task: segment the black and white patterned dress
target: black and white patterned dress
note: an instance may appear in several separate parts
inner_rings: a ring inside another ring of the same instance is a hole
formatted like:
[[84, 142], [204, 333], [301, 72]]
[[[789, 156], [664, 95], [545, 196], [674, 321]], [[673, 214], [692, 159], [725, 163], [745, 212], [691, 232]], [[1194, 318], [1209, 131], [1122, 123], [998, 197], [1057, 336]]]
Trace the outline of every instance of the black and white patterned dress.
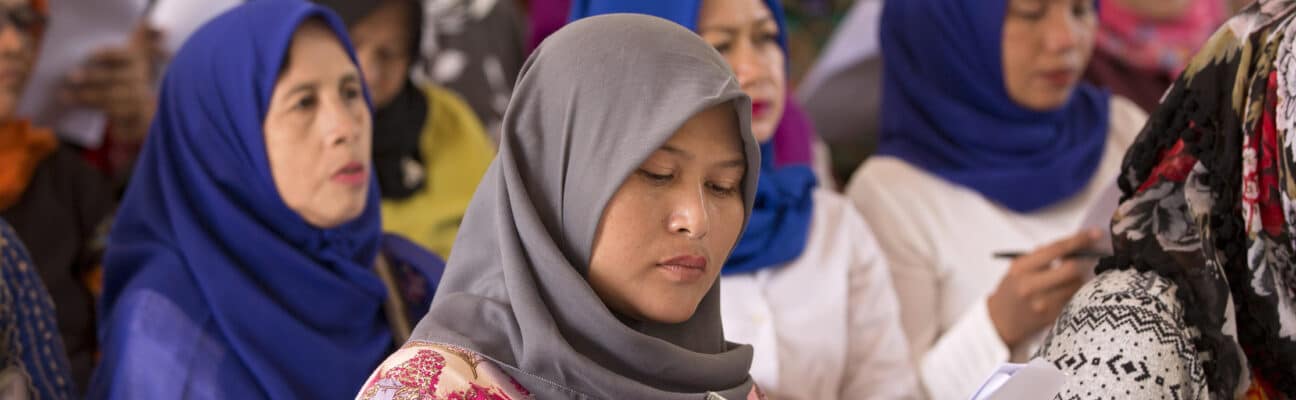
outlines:
[[1056, 399], [1166, 399], [1181, 400], [1209, 398], [1201, 361], [1193, 341], [1198, 333], [1183, 320], [1183, 305], [1175, 298], [1176, 284], [1154, 273], [1129, 270], [1115, 270], [1101, 275], [1077, 293], [1043, 343], [1039, 355], [1073, 378]]

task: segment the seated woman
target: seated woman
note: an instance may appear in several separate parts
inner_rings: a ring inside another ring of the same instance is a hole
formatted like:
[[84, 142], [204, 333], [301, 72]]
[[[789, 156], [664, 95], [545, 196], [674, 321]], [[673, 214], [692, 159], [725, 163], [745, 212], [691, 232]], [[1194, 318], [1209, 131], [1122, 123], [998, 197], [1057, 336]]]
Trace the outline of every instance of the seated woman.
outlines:
[[32, 71], [47, 21], [47, 6], [44, 0], [0, 0], [0, 55], [0, 68], [14, 72], [13, 79], [0, 82], [0, 217], [8, 221], [29, 250], [34, 266], [54, 300], [58, 331], [66, 341], [74, 383], [81, 388], [89, 381], [97, 348], [95, 337], [95, 301], [91, 288], [102, 255], [103, 241], [114, 203], [108, 180], [81, 159], [70, 146], [61, 145], [52, 130], [38, 126], [16, 114], [21, 95]]
[[1292, 240], [1296, 231], [1296, 174], [1292, 101], [1296, 101], [1292, 48], [1296, 41], [1296, 2], [1261, 0], [1227, 22], [1189, 63], [1126, 156], [1119, 180], [1124, 199], [1111, 222], [1116, 256], [1101, 260], [1098, 277], [1083, 287], [1063, 311], [1037, 354], [1072, 376], [1058, 397], [1066, 399], [1154, 398], [1203, 399], [1287, 399], [1296, 393], [1296, 320], [1296, 248]]
[[342, 399], [361, 387], [366, 374], [408, 337], [409, 321], [423, 314], [430, 299], [439, 260], [409, 243], [382, 239], [377, 191], [370, 165], [371, 126], [368, 97], [341, 20], [324, 8], [299, 1], [255, 1], [236, 7], [199, 29], [177, 54], [162, 85], [159, 110], [110, 236], [106, 257], [101, 334], [104, 356], [90, 391], [91, 398], [126, 399], [151, 398], [233, 399], [274, 398]]
[[1085, 72], [1085, 80], [1097, 86], [1109, 89], [1115, 94], [1128, 98], [1149, 113], [1155, 109], [1166, 90], [1182, 71], [1194, 53], [1229, 15], [1228, 5], [1226, 0], [1100, 0], [1099, 24], [1094, 55]]
[[[752, 129], [762, 148], [762, 163], [753, 217], [736, 249], [722, 269], [721, 313], [727, 339], [755, 346], [752, 377], [772, 398], [787, 399], [885, 398], [896, 399], [919, 394], [915, 373], [908, 355], [887, 265], [867, 225], [847, 199], [829, 190], [817, 187], [812, 174], [806, 166], [776, 166], [774, 160], [775, 130], [801, 125], [785, 114], [786, 60], [783, 15], [777, 0], [577, 0], [573, 9], [573, 18], [606, 13], [631, 12], [662, 16], [694, 30], [725, 57], [741, 86], [754, 103]], [[814, 327], [814, 334], [806, 334], [807, 327]]]
[[8, 223], [0, 218], [0, 399], [71, 399], [75, 397], [71, 371], [61, 337], [57, 330], [54, 310], [55, 306], [33, 264], [31, 257]]
[[526, 63], [506, 114], [500, 152], [473, 200], [432, 308], [418, 326], [412, 339], [374, 372], [357, 398], [665, 399], [746, 398], [754, 387], [748, 373], [752, 347], [726, 342], [721, 325], [718, 275], [749, 218], [761, 161], [758, 146], [749, 129], [750, 103], [721, 57], [696, 35], [668, 21], [640, 15], [615, 15], [592, 18], [569, 25], [546, 40]]
[[[1079, 81], [1093, 45], [1096, 20], [1093, 0], [1005, 0], [974, 2], [959, 0], [886, 1], [881, 21], [884, 79], [880, 149], [855, 174], [847, 192], [876, 233], [892, 270], [905, 331], [929, 397], [937, 399], [966, 399], [1002, 362], [1025, 362], [1066, 302], [1090, 275], [1093, 259], [1068, 256], [1092, 246], [1099, 237], [1098, 225], [1087, 223], [1085, 216], [1096, 206], [1114, 207], [1114, 200], [1104, 202], [1125, 150], [1147, 118], [1137, 106]], [[997, 257], [998, 252], [1026, 253], [1010, 260]]]
[[465, 211], [480, 180], [494, 155], [494, 148], [474, 113], [456, 94], [434, 85], [416, 86], [410, 79], [411, 66], [420, 51], [420, 40], [423, 35], [423, 15], [418, 0], [315, 0], [339, 13], [349, 27], [361, 68], [375, 105], [373, 151], [374, 166], [382, 196], [383, 230], [402, 235], [444, 256], [449, 253]]

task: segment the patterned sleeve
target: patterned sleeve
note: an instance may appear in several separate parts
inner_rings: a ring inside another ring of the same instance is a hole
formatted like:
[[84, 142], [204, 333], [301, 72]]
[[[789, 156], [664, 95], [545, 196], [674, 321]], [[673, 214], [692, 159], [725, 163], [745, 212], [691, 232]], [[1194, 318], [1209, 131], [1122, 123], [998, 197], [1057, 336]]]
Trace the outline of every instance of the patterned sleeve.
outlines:
[[386, 359], [369, 378], [356, 399], [361, 400], [387, 399], [400, 400], [465, 399], [498, 400], [528, 400], [534, 398], [527, 390], [491, 362], [470, 351], [452, 346], [415, 341], [410, 342]]
[[1171, 282], [1153, 273], [1141, 273], [1130, 270], [1114, 270], [1103, 273], [1076, 293], [1046, 338], [1037, 355], [1049, 361], [1071, 377], [1054, 400], [1091, 399], [1204, 399], [1209, 398], [1202, 363], [1193, 342], [1196, 332], [1184, 323], [1182, 306], [1175, 296], [1176, 286]]

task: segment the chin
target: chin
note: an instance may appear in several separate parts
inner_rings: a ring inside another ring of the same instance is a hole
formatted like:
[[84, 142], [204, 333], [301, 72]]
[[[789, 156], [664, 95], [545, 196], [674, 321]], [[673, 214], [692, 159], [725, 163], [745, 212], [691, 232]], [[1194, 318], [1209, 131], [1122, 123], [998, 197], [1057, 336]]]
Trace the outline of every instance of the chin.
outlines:
[[764, 143], [772, 139], [777, 128], [777, 124], [771, 123], [761, 122], [753, 123], [752, 132], [758, 143]]
[[363, 197], [361, 199], [348, 205], [338, 213], [338, 218], [344, 222], [348, 222], [357, 218], [363, 214], [365, 207], [365, 201]]
[[340, 206], [326, 212], [319, 213], [315, 218], [306, 218], [309, 223], [318, 228], [325, 229], [329, 229], [337, 227], [352, 221], [359, 217], [364, 212], [365, 203], [363, 199], [358, 202], [353, 202], [350, 204]]
[[663, 296], [652, 299], [653, 303], [645, 304], [640, 308], [642, 317], [647, 320], [658, 323], [669, 324], [673, 324], [682, 323], [689, 320], [696, 313], [698, 305], [702, 299], [702, 296], [683, 295], [685, 296]]
[[682, 323], [689, 320], [696, 313], [696, 306], [690, 308], [684, 309], [678, 307], [670, 306], [676, 308], [669, 310], [661, 310], [645, 315], [646, 319], [650, 320], [653, 322], [665, 324], [675, 324]]
[[1065, 106], [1070, 98], [1070, 90], [1064, 96], [1060, 95], [1056, 96], [1041, 97], [1036, 99], [1029, 104], [1025, 105], [1028, 109], [1039, 112], [1044, 112], [1055, 111]]

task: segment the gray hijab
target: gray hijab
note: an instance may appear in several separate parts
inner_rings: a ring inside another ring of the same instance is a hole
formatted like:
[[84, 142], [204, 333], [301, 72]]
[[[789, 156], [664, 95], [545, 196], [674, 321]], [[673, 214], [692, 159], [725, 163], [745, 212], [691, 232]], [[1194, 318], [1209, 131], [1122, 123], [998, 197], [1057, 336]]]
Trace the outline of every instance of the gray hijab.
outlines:
[[750, 131], [750, 100], [742, 91], [724, 59], [691, 31], [667, 20], [641, 15], [613, 14], [576, 21], [549, 37], [524, 64], [504, 120], [499, 153], [483, 179], [465, 217], [432, 307], [416, 328], [412, 340], [456, 345], [490, 358], [540, 399], [702, 399], [711, 391], [730, 399], [745, 399], [752, 385], [748, 372], [752, 356], [751, 346], [726, 343], [721, 326], [718, 279], [689, 321], [669, 325], [618, 318], [600, 299], [585, 280], [597, 226], [607, 203], [626, 177], [693, 115], [717, 104], [732, 103], [739, 122], [748, 166], [743, 184], [746, 211], [749, 218], [760, 165], [758, 145]]

